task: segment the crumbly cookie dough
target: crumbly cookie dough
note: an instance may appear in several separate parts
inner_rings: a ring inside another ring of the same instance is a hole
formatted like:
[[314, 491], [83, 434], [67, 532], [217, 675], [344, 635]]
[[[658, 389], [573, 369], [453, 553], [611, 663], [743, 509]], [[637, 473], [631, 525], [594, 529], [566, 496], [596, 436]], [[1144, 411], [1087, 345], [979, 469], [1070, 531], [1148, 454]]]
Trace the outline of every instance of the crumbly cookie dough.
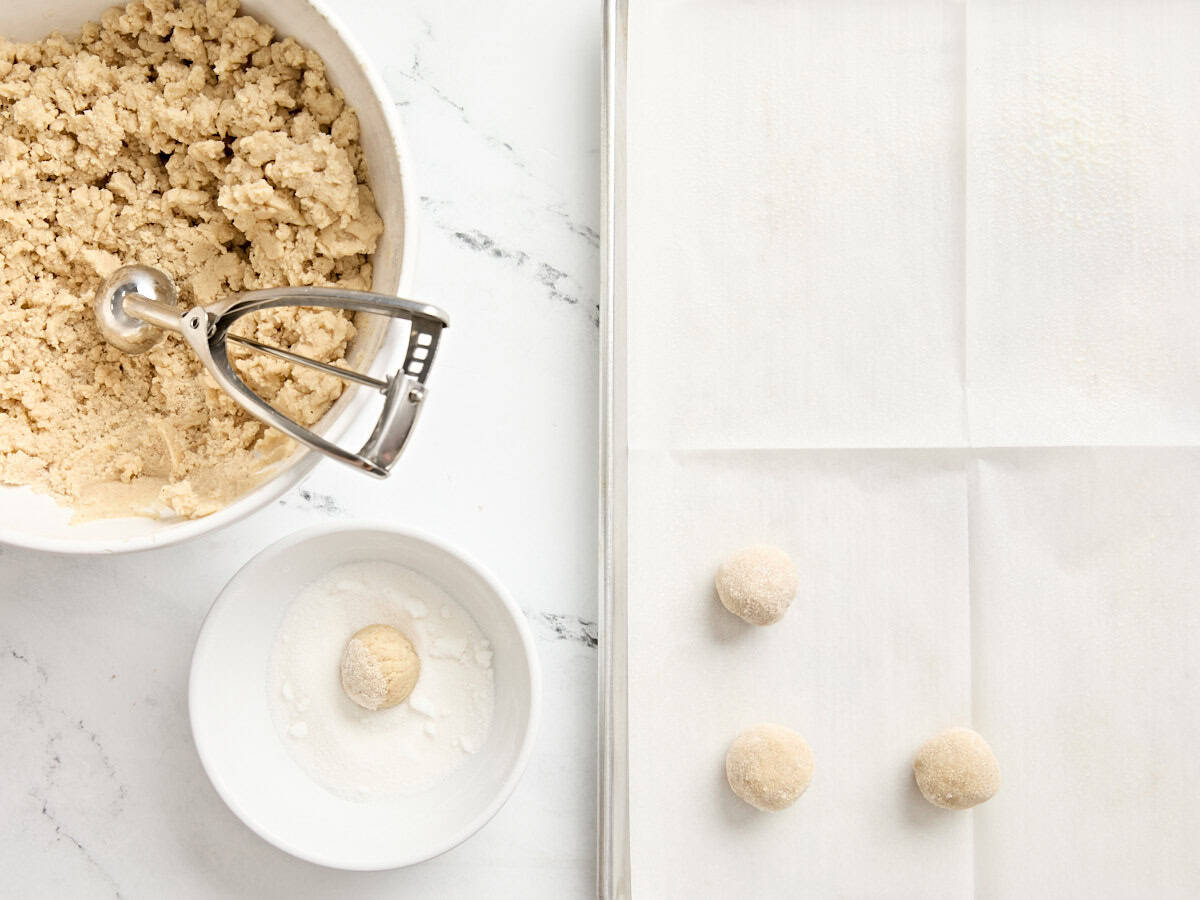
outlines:
[[[215, 386], [183, 343], [172, 334], [144, 356], [126, 356], [105, 343], [92, 320], [91, 300], [100, 279], [122, 264], [143, 263], [160, 268], [177, 280], [182, 308], [216, 300], [232, 292], [287, 284], [371, 287], [371, 254], [383, 229], [367, 182], [356, 117], [328, 82], [321, 57], [291, 39], [277, 40], [271, 27], [239, 13], [238, 0], [146, 0], [110, 10], [71, 40], [55, 33], [36, 43], [0, 42], [0, 484], [31, 485], [74, 507], [78, 518], [135, 514], [207, 515], [258, 483], [266, 469], [292, 452], [292, 442], [248, 416]], [[245, 350], [234, 355], [245, 382], [284, 413], [308, 426], [317, 421], [343, 390], [341, 380]], [[342, 312], [285, 309], [265, 312], [238, 327], [255, 338], [327, 362], [341, 362], [356, 328]]]

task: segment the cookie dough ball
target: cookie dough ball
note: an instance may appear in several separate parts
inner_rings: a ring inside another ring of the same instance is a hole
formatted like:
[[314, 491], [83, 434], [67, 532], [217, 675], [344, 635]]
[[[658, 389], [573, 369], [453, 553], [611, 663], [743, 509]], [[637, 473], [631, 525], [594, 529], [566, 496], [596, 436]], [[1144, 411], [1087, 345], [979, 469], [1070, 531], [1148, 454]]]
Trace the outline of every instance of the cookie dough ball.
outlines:
[[797, 569], [788, 555], [777, 547], [766, 545], [754, 545], [741, 550], [729, 558], [719, 567], [716, 577], [716, 589], [721, 602], [730, 612], [755, 625], [769, 625], [779, 621], [787, 611], [797, 591], [799, 580]]
[[407, 699], [415, 687], [420, 673], [420, 660], [412, 644], [404, 634], [389, 625], [374, 624], [361, 629], [347, 643], [341, 663], [341, 682], [346, 695], [358, 705], [371, 711], [393, 707]]
[[741, 733], [731, 745], [726, 756], [726, 775], [731, 790], [744, 801], [762, 811], [777, 811], [787, 808], [804, 793], [813, 778], [814, 762], [810, 748], [802, 736], [786, 727], [770, 723], [757, 725]]
[[932, 804], [947, 809], [968, 809], [989, 799], [997, 792], [1000, 782], [999, 765], [990, 747], [978, 733], [965, 727], [954, 727], [946, 730], [926, 741], [917, 752], [913, 765], [916, 782], [923, 796]]

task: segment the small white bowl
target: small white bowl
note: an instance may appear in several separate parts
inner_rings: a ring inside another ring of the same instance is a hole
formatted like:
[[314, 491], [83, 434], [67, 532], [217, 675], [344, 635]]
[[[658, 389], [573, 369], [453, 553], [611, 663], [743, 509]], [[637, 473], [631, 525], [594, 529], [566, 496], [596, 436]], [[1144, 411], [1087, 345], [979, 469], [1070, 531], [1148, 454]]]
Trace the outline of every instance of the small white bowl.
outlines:
[[[356, 870], [379, 870], [407, 866], [441, 854], [464, 841], [496, 814], [516, 786], [532, 749], [540, 707], [540, 674], [531, 634], [521, 610], [490, 574], [458, 551], [433, 538], [407, 530], [380, 526], [317, 526], [285, 538], [256, 555], [231, 580], [210, 609], [196, 645], [190, 673], [189, 708], [193, 736], [204, 770], [229, 808], [261, 837], [292, 855], [328, 867]], [[484, 747], [438, 784], [405, 798], [356, 802], [338, 797], [311, 779], [290, 756], [272, 721], [267, 686], [270, 655], [287, 606], [306, 586], [338, 565], [377, 559], [408, 567], [438, 584], [472, 616], [493, 646], [496, 699], [492, 724]]]
[[[354, 39], [325, 9], [324, 0], [242, 0], [242, 12], [256, 17], [318, 52], [326, 63], [331, 84], [341, 89], [359, 116], [362, 148], [368, 165], [370, 182], [385, 229], [373, 258], [375, 291], [410, 296], [416, 255], [417, 191], [412, 184], [412, 169], [394, 105], [385, 86]], [[294, 453], [268, 479], [221, 510], [200, 519], [128, 517], [73, 524], [71, 510], [27, 488], [0, 486], [0, 543], [47, 551], [77, 554], [120, 553], [164, 546], [220, 529], [269, 504], [297, 485], [322, 457], [312, 450]], [[74, 36], [87, 21], [96, 21], [106, 9], [124, 0], [4, 0], [0, 5], [0, 35], [12, 40], [35, 41], [55, 30]], [[349, 366], [383, 376], [401, 348], [396, 329], [380, 316], [360, 321], [361, 330], [349, 352]], [[378, 414], [372, 395], [364, 390], [348, 389], [314, 428], [337, 443], [362, 421]]]

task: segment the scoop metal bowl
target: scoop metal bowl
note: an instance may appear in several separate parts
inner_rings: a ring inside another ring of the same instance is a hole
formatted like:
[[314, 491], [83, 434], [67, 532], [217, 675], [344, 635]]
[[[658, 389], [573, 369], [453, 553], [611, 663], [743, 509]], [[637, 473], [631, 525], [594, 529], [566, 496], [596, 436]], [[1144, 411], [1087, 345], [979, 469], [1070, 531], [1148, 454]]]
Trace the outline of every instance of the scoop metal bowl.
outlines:
[[[179, 334], [199, 359], [216, 383], [250, 415], [316, 451], [377, 477], [386, 477], [404, 450], [427, 394], [425, 383], [432, 366], [442, 330], [450, 324], [445, 313], [433, 305], [382, 294], [328, 287], [287, 287], [238, 293], [215, 303], [179, 312], [176, 287], [169, 275], [149, 266], [135, 265], [118, 268], [98, 288], [93, 305], [98, 328], [109, 343], [125, 353], [140, 354], [152, 348], [167, 331]], [[287, 306], [320, 307], [378, 314], [410, 321], [409, 343], [402, 366], [384, 380], [319, 361], [231, 333], [230, 328], [244, 316], [269, 308]], [[245, 384], [227, 354], [229, 341], [380, 391], [385, 400], [371, 435], [357, 452], [332, 442], [282, 414]]]

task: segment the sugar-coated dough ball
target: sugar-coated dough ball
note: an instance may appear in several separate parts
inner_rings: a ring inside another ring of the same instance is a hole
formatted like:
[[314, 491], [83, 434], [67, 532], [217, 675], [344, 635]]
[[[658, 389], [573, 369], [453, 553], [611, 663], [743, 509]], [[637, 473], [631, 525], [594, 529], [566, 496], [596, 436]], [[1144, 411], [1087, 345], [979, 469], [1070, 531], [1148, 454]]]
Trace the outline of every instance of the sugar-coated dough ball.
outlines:
[[376, 710], [393, 707], [404, 701], [413, 692], [420, 673], [420, 660], [413, 646], [406, 636], [392, 626], [376, 624], [361, 629], [347, 643], [341, 663], [341, 682], [346, 695], [358, 705], [370, 710]]
[[814, 764], [812, 752], [802, 736], [783, 726], [768, 723], [754, 726], [741, 733], [730, 746], [726, 758], [726, 774], [729, 785], [735, 794], [747, 803], [763, 811], [777, 811], [787, 808], [804, 793], [813, 778]]
[[719, 567], [716, 578], [716, 588], [719, 598], [726, 609], [750, 623], [761, 626], [775, 623], [783, 617], [795, 596], [799, 583], [798, 572], [790, 557], [778, 547], [767, 545], [754, 545], [738, 551]]
[[916, 781], [921, 792], [930, 803], [946, 809], [968, 809], [989, 799], [998, 791], [1000, 783], [999, 765], [989, 745], [977, 732], [964, 727], [954, 727], [941, 732], [924, 743], [917, 752], [913, 765]]

